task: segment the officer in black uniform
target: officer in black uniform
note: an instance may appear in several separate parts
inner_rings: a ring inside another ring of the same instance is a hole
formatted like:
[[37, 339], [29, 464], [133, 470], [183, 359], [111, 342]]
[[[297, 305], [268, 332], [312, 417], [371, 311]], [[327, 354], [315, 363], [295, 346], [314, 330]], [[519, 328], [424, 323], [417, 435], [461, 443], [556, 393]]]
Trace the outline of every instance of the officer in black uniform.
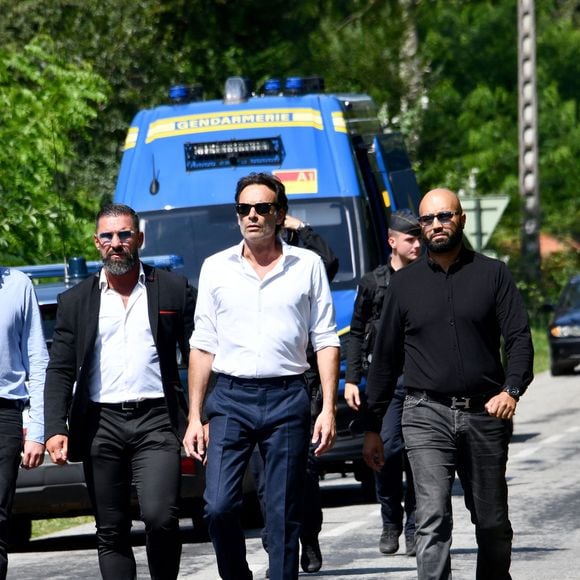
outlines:
[[[417, 258], [421, 253], [420, 226], [415, 215], [408, 210], [398, 210], [392, 213], [389, 224], [388, 241], [392, 251], [388, 264], [380, 266], [360, 279], [356, 298], [347, 350], [347, 361], [345, 399], [351, 408], [358, 411], [364, 403], [359, 386], [369, 367], [376, 334], [376, 328], [381, 314], [384, 296], [391, 277], [395, 272]], [[378, 550], [387, 555], [398, 553], [399, 537], [403, 529], [403, 502], [406, 516], [405, 527], [406, 555], [415, 556], [415, 500], [411, 470], [405, 456], [401, 425], [401, 417], [405, 392], [400, 376], [393, 399], [383, 420], [381, 434], [384, 447], [384, 466], [375, 476], [377, 496], [381, 505], [382, 529]], [[405, 485], [402, 476], [405, 472]]]
[[[322, 556], [318, 539], [322, 526], [323, 513], [321, 504], [317, 461], [311, 445], [308, 457], [304, 495], [304, 510], [300, 535], [301, 549], [301, 568], [308, 573], [313, 573], [319, 571], [322, 565]], [[283, 236], [287, 243], [313, 251], [321, 257], [330, 283], [338, 271], [339, 264], [338, 259], [326, 242], [314, 231], [312, 227], [293, 216], [286, 215]], [[311, 397], [312, 425], [320, 410], [320, 380], [318, 372], [316, 355], [309, 343], [307, 351], [307, 358], [310, 368], [305, 374], [305, 379], [310, 391]], [[266, 551], [268, 546], [267, 537], [267, 522], [264, 498], [265, 491], [263, 473], [263, 461], [257, 447], [251, 458], [251, 469], [255, 480], [264, 522], [262, 533], [262, 541]]]

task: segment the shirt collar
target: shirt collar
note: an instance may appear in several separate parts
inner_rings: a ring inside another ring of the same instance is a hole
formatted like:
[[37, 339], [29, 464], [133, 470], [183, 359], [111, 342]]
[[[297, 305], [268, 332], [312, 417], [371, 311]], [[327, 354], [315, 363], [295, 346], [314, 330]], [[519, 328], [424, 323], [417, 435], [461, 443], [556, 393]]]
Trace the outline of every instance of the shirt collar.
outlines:
[[[474, 251], [467, 249], [463, 243], [461, 249], [453, 264], [450, 267], [450, 271], [459, 269], [467, 263], [473, 260]], [[427, 262], [431, 269], [435, 271], [437, 270], [441, 270], [441, 268], [427, 253]]]
[[[295, 246], [291, 245], [286, 242], [279, 236], [277, 236], [278, 241], [281, 243], [283, 258], [285, 260], [290, 256], [295, 256], [297, 252], [295, 252]], [[236, 245], [232, 247], [231, 250], [230, 258], [241, 262], [243, 258], [244, 239]]]

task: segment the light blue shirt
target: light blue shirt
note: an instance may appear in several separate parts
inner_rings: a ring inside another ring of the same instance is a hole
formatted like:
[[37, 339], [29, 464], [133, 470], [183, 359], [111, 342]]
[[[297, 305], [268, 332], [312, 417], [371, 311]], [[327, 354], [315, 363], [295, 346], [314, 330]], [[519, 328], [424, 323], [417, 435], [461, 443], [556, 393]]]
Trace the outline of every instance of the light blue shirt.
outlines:
[[26, 439], [44, 444], [44, 382], [48, 356], [45, 339], [43, 334], [41, 317], [32, 282], [26, 275], [18, 270], [0, 267], [0, 398], [22, 401], [29, 404]]

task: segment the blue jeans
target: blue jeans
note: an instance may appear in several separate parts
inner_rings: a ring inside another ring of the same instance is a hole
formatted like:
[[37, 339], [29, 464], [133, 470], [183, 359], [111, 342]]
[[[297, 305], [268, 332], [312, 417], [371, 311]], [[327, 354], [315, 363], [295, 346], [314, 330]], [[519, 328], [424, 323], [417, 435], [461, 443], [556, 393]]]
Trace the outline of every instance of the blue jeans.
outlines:
[[510, 580], [512, 530], [508, 515], [507, 487], [505, 475], [512, 421], [500, 420], [489, 416], [485, 411], [475, 412], [453, 409], [441, 403], [412, 395], [406, 395], [402, 421], [403, 433], [414, 478], [416, 498], [416, 539], [418, 574], [419, 580], [440, 580], [451, 579], [450, 549], [452, 536], [452, 507], [451, 496], [456, 470], [464, 490], [464, 500], [475, 526], [478, 549], [476, 576], [477, 580]]
[[242, 481], [254, 448], [257, 444], [264, 461], [265, 502], [267, 515], [269, 568], [270, 580], [289, 580], [298, 579], [299, 545], [306, 466], [310, 429], [310, 398], [303, 377], [259, 379], [239, 379], [218, 374], [216, 385], [206, 399], [206, 411], [209, 422], [209, 443], [207, 451], [206, 486], [204, 495], [209, 532], [214, 546], [220, 577], [226, 580], [248, 580], [253, 578], [246, 559], [245, 537], [239, 518], [242, 501]]
[[16, 408], [0, 408], [0, 580], [5, 580], [7, 572], [7, 550], [10, 515], [14, 496], [19, 464], [21, 460], [21, 455], [23, 435], [22, 430], [22, 410]]

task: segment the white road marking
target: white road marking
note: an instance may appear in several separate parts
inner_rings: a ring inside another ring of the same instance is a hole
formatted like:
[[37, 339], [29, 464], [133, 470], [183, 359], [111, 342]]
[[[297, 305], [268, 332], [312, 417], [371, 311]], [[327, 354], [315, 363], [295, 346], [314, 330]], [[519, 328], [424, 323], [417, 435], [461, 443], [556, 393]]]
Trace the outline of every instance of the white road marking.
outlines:
[[353, 521], [336, 527], [331, 530], [321, 532], [320, 537], [325, 538], [337, 537], [342, 535], [350, 531], [360, 527], [364, 525], [368, 525], [368, 521]]
[[[512, 462], [515, 460], [521, 460], [533, 455], [540, 449], [547, 446], [557, 442], [564, 438], [566, 434], [562, 433], [560, 434], [556, 434], [546, 438], [535, 445], [527, 446], [519, 452], [515, 454], [510, 456], [509, 461]], [[580, 431], [580, 427], [576, 426], [567, 429], [565, 433], [572, 433]]]

